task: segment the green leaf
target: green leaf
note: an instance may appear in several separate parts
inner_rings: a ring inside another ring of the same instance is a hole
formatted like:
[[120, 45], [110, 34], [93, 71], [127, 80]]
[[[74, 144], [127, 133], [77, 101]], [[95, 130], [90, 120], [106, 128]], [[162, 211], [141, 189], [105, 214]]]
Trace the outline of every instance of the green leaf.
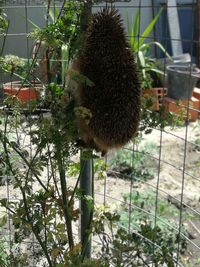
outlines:
[[61, 67], [62, 73], [62, 83], [64, 84], [66, 74], [66, 70], [68, 65], [68, 61], [69, 47], [66, 43], [65, 45], [62, 45], [61, 50], [61, 65], [62, 69]]
[[140, 48], [140, 50], [144, 50], [143, 51], [147, 50], [147, 47], [148, 49], [151, 45], [155, 45], [159, 48], [160, 48], [161, 51], [164, 52], [164, 53], [168, 58], [172, 60], [171, 56], [169, 54], [165, 48], [161, 43], [155, 41], [153, 42], [149, 42], [145, 44], [142, 44]]
[[67, 73], [70, 77], [70, 78], [76, 82], [81, 85], [85, 85], [89, 87], [93, 87], [94, 85], [94, 84], [90, 79], [85, 76], [81, 74], [77, 71], [73, 70], [69, 70]]
[[59, 9], [57, 5], [55, 5], [52, 11], [52, 9], [49, 10], [49, 15], [52, 20], [52, 22], [54, 22], [55, 24], [56, 20], [56, 19], [59, 15]]
[[151, 70], [161, 75], [164, 75], [164, 72], [160, 70], [155, 68], [151, 68]]
[[85, 195], [84, 198], [86, 201], [86, 203], [89, 209], [93, 209], [94, 205], [94, 201], [93, 197], [89, 195]]
[[4, 198], [0, 200], [0, 205], [4, 206], [2, 207], [7, 207], [8, 203], [8, 202], [7, 198]]
[[0, 227], [6, 226], [5, 225], [7, 221], [7, 216], [4, 216], [0, 218]]
[[80, 163], [78, 162], [72, 162], [70, 163], [69, 163], [68, 167], [67, 172], [69, 176], [78, 176], [80, 172]]
[[140, 12], [138, 9], [134, 23], [133, 33], [134, 41], [134, 49], [135, 47], [134, 51], [138, 51], [139, 47], [139, 41], [138, 39], [140, 23]]
[[152, 30], [154, 26], [161, 14], [163, 9], [161, 8], [157, 14], [147, 27], [144, 31], [140, 38], [139, 39], [139, 44], [137, 48], [137, 44], [135, 44], [134, 49], [136, 52], [138, 48], [139, 47], [143, 44], [144, 40], [148, 37]]
[[29, 23], [30, 24], [36, 29], [40, 29], [41, 28], [30, 19], [28, 18], [27, 17], [16, 10], [15, 11], [16, 13], [25, 20], [27, 20]]
[[138, 58], [140, 62], [140, 64], [144, 69], [146, 66], [145, 59], [143, 54], [140, 50], [138, 53]]
[[53, 249], [51, 253], [51, 257], [54, 259], [56, 259], [62, 250], [62, 249], [58, 247], [54, 249]]

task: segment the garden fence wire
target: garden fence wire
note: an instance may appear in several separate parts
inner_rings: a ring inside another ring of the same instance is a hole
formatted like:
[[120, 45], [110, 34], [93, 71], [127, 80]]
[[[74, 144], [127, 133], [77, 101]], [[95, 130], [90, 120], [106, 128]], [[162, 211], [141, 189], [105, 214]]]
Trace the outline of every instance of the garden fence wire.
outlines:
[[[81, 229], [83, 237], [92, 215], [96, 218], [100, 214], [100, 221], [104, 222], [106, 215], [110, 224], [104, 228], [106, 234], [101, 236], [100, 232], [93, 236], [91, 243], [86, 250], [87, 256], [104, 260], [107, 256], [110, 260], [110, 266], [200, 266], [200, 153], [200, 125], [198, 120], [200, 107], [200, 94], [198, 88], [194, 90], [193, 97], [182, 101], [166, 97], [164, 87], [167, 87], [167, 66], [173, 63], [186, 66], [189, 76], [188, 86], [192, 84], [193, 66], [199, 64], [199, 1], [142, 0], [122, 1], [103, 1], [93, 4], [93, 13], [107, 5], [116, 7], [122, 16], [124, 25], [127, 31], [127, 37], [133, 45], [135, 39], [135, 56], [143, 75], [142, 79], [150, 74], [159, 74], [161, 84], [152, 85], [160, 95], [156, 95], [156, 102], [159, 98], [159, 108], [145, 108], [139, 133], [132, 143], [119, 150], [109, 152], [104, 158], [94, 158], [92, 168], [90, 159], [83, 160], [82, 171], [80, 176], [80, 156], [78, 151], [74, 151], [66, 166], [61, 160], [65, 159], [63, 148], [61, 150], [60, 161], [54, 159], [51, 141], [44, 149], [40, 142], [48, 132], [43, 127], [40, 133], [41, 140], [34, 140], [34, 134], [41, 118], [50, 121], [51, 116], [49, 110], [45, 106], [33, 108], [30, 103], [15, 108], [11, 99], [5, 100], [5, 84], [10, 83], [13, 89], [17, 77], [18, 81], [23, 74], [21, 59], [12, 58], [11, 55], [22, 57], [30, 74], [36, 77], [29, 88], [29, 97], [33, 87], [41, 81], [37, 77], [44, 60], [43, 55], [35, 40], [30, 38], [30, 32], [41, 29], [54, 22], [54, 17], [63, 15], [60, 12], [68, 1], [52, 1], [29, 0], [25, 1], [0, 1], [0, 7], [8, 23], [6, 30], [1, 31], [1, 69], [0, 80], [2, 89], [1, 98], [1, 142], [0, 146], [1, 182], [0, 190], [1, 206], [1, 215], [0, 266], [83, 266], [79, 263], [72, 265], [58, 265], [64, 262], [65, 257], [60, 253], [67, 245], [61, 241], [71, 238], [63, 230], [57, 212], [57, 202], [49, 203], [50, 196], [43, 196], [47, 209], [55, 205], [50, 215], [45, 213], [42, 221], [38, 219], [42, 209], [41, 198], [43, 189], [53, 193], [55, 198], [64, 196], [63, 201], [67, 198], [67, 189], [76, 187], [82, 175], [82, 188], [90, 189], [86, 192], [87, 200], [94, 194], [94, 203], [95, 211], [91, 213], [91, 206], [87, 204], [83, 207], [86, 198], [81, 200], [82, 215], [87, 214], [82, 223], [76, 218], [75, 210], [79, 218], [79, 197], [75, 201], [73, 213], [75, 224], [73, 221], [74, 243], [79, 242]], [[52, 56], [53, 52], [48, 47], [48, 53], [52, 53], [50, 64], [56, 68], [56, 64], [61, 67], [68, 59], [64, 58], [58, 53]], [[58, 178], [62, 173], [62, 169], [67, 174], [63, 192]], [[112, 224], [125, 230], [127, 234], [126, 238], [118, 233], [119, 239], [115, 236], [116, 229]], [[43, 232], [44, 240], [40, 236], [41, 232], [32, 230], [49, 223], [50, 227]], [[175, 49], [183, 52], [182, 62], [176, 63]], [[115, 242], [107, 251], [109, 240], [113, 238]], [[161, 13], [153, 26], [152, 23], [161, 8]], [[22, 203], [24, 199], [29, 209], [28, 214]], [[48, 77], [43, 77], [42, 88], [48, 81]], [[81, 193], [76, 189], [70, 191], [70, 195]], [[110, 219], [111, 214], [120, 215], [117, 219]], [[60, 84], [63, 82], [61, 73], [57, 77]], [[173, 119], [168, 123], [169, 115], [173, 114]], [[168, 110], [162, 113], [162, 104]], [[46, 247], [41, 255], [40, 246]], [[144, 41], [136, 43], [144, 36]], [[32, 168], [37, 166], [38, 173]], [[51, 44], [51, 35], [47, 41]], [[19, 71], [16, 77], [12, 74]], [[152, 27], [145, 31], [151, 23]], [[27, 222], [22, 220], [28, 216]], [[60, 120], [65, 120], [61, 114]], [[76, 4], [73, 8], [78, 9]], [[86, 165], [88, 169], [84, 171]]]

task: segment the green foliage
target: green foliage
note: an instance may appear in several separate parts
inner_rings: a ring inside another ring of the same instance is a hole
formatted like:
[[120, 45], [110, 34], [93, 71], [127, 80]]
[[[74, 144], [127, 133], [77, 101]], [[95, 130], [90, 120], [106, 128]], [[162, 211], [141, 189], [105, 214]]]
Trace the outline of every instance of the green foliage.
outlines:
[[[83, 198], [82, 192], [77, 189], [78, 181], [74, 188], [68, 188], [67, 179], [70, 171], [70, 167], [74, 164], [70, 159], [77, 154], [76, 140], [78, 135], [75, 118], [75, 103], [73, 98], [70, 93], [54, 83], [49, 84], [49, 85], [49, 91], [48, 98], [51, 115], [46, 117], [40, 116], [35, 120], [29, 116], [29, 120], [22, 123], [18, 106], [13, 106], [13, 114], [4, 114], [4, 122], [3, 126], [0, 130], [0, 141], [3, 153], [2, 156], [2, 162], [7, 168], [7, 170], [14, 180], [13, 184], [14, 188], [21, 191], [21, 199], [14, 201], [10, 201], [7, 199], [1, 199], [1, 206], [9, 210], [11, 219], [14, 227], [14, 243], [19, 245], [34, 235], [39, 245], [33, 256], [39, 261], [45, 258], [49, 266], [105, 266], [97, 260], [84, 260], [82, 253], [82, 248], [80, 244], [75, 244], [72, 227], [72, 222], [79, 220], [80, 212], [78, 208], [74, 206], [74, 202]], [[94, 170], [102, 178], [105, 173], [105, 163], [94, 155], [95, 163]], [[88, 196], [83, 196], [90, 207], [93, 207], [93, 199]], [[27, 137], [32, 146], [31, 154], [28, 147], [23, 142]], [[33, 185], [40, 184], [40, 189], [34, 190]], [[79, 246], [79, 251], [75, 250], [77, 245]], [[19, 139], [19, 134], [24, 137]], [[9, 263], [11, 262], [11, 254], [10, 254]], [[91, 153], [86, 156], [92, 157]], [[24, 256], [28, 257], [28, 253]], [[79, 171], [79, 164], [77, 168]]]
[[85, 85], [91, 87], [95, 86], [94, 85], [94, 83], [89, 79], [85, 76], [76, 71], [72, 70], [68, 71], [67, 73], [70, 77], [70, 78], [76, 82], [81, 85]]
[[[46, 67], [48, 71], [48, 81], [54, 81], [64, 84], [65, 80], [65, 76], [68, 64], [71, 59], [79, 54], [80, 50], [82, 46], [83, 38], [83, 34], [81, 30], [80, 19], [81, 21], [81, 13], [83, 9], [84, 5], [84, 1], [71, 0], [73, 1], [66, 1], [61, 11], [56, 5], [54, 9], [47, 9], [48, 19], [45, 27], [41, 28], [36, 25], [31, 21], [29, 21], [35, 28], [33, 32], [29, 34], [29, 37], [34, 39], [38, 41], [40, 46], [45, 46], [45, 54], [39, 57], [45, 57]], [[59, 59], [61, 63], [58, 63], [58, 59]]]
[[141, 19], [140, 10], [137, 11], [134, 21], [130, 22], [130, 20], [128, 16], [127, 15], [128, 28], [128, 32], [129, 32], [131, 48], [133, 53], [137, 53], [144, 42], [146, 38], [148, 38], [154, 27], [156, 23], [162, 12], [162, 9], [160, 9], [160, 10], [146, 28], [142, 34], [138, 37], [140, 27], [140, 23]]
[[150, 74], [148, 72], [144, 75], [146, 76], [141, 77], [141, 88], [143, 89], [147, 89], [152, 88], [153, 82], [153, 80]]
[[158, 111], [152, 111], [151, 108], [153, 104], [152, 98], [151, 97], [147, 97], [142, 99], [141, 123], [139, 129], [139, 130], [145, 134], [147, 134], [151, 133], [153, 129], [157, 128], [161, 130], [163, 130], [167, 127], [169, 127], [173, 129], [178, 126], [183, 126], [185, 122], [184, 117], [184, 112], [180, 112], [180, 114], [175, 114], [172, 112], [168, 112], [165, 106], [161, 104]]
[[[39, 251], [36, 251], [34, 256], [39, 260], [45, 257], [50, 267], [61, 262], [60, 257], [62, 258], [67, 247], [73, 247], [73, 235], [71, 227], [73, 221], [78, 220], [79, 214], [79, 210], [74, 207], [74, 201], [76, 197], [76, 187], [72, 190], [68, 189], [66, 181], [67, 175], [67, 168], [70, 161], [70, 157], [77, 154], [78, 150], [75, 145], [77, 133], [74, 111], [74, 100], [67, 92], [63, 92], [63, 88], [58, 87], [54, 84], [50, 84], [49, 89], [49, 105], [51, 109], [51, 116], [46, 118], [41, 115], [37, 120], [31, 119], [22, 124], [20, 114], [17, 107], [13, 106], [13, 114], [4, 114], [4, 122], [3, 126], [0, 130], [0, 141], [3, 149], [2, 160], [11, 176], [14, 180], [13, 186], [21, 191], [21, 200], [17, 201], [10, 201], [3, 199], [0, 204], [11, 212], [10, 216], [15, 229], [15, 244], [20, 244], [34, 235], [40, 246]], [[29, 138], [33, 148], [31, 154], [28, 147], [24, 145], [23, 140]], [[33, 190], [33, 184], [40, 184], [40, 190]], [[59, 253], [56, 254], [55, 248], [59, 248]], [[51, 173], [44, 173], [48, 168]], [[17, 159], [12, 156], [17, 154]], [[12, 136], [8, 133], [12, 132]], [[23, 135], [23, 138], [18, 137]]]
[[[27, 116], [27, 121], [22, 119], [18, 103], [14, 103], [11, 112], [1, 114], [4, 118], [3, 125], [0, 129], [1, 166], [6, 166], [6, 170], [1, 174], [10, 175], [14, 178], [13, 187], [21, 192], [20, 198], [16, 200], [4, 199], [0, 201], [2, 207], [8, 210], [10, 218], [14, 227], [14, 245], [19, 246], [25, 241], [34, 238], [38, 245], [33, 255], [38, 263], [45, 260], [49, 267], [83, 266], [88, 267], [108, 267], [111, 263], [115, 266], [141, 266], [141, 260], [143, 264], [149, 256], [156, 265], [165, 263], [173, 267], [171, 247], [167, 247], [163, 240], [153, 259], [152, 258], [152, 249], [145, 240], [129, 233], [119, 226], [120, 215], [107, 212], [103, 213], [97, 213], [96, 218], [88, 229], [89, 235], [94, 231], [103, 241], [100, 254], [94, 259], [85, 259], [82, 245], [74, 237], [73, 224], [78, 222], [80, 217], [80, 211], [75, 203], [83, 198], [90, 207], [94, 209], [93, 198], [84, 195], [78, 188], [80, 167], [79, 163], [72, 161], [72, 157], [77, 155], [78, 151], [76, 144], [79, 134], [76, 123], [76, 115], [84, 116], [90, 119], [92, 115], [88, 109], [77, 107], [71, 91], [60, 85], [61, 79], [64, 84], [64, 76], [68, 61], [77, 55], [81, 50], [82, 35], [80, 21], [81, 14], [85, 1], [78, 1], [72, 0], [65, 3], [64, 8], [60, 11], [56, 6], [55, 13], [50, 9], [47, 10], [47, 20], [46, 27], [42, 28], [35, 26], [35, 30], [30, 36], [44, 43], [47, 66], [49, 76], [46, 87], [45, 103], [50, 112], [46, 115], [40, 114], [36, 119], [31, 116], [31, 108]], [[114, 163], [130, 170], [130, 174], [133, 178], [142, 179], [148, 179], [153, 177], [155, 171], [149, 160], [146, 152], [151, 151], [156, 146], [149, 144], [138, 152], [118, 155]], [[36, 60], [30, 61], [26, 66], [26, 61], [12, 55], [8, 55], [0, 59], [3, 70], [13, 75], [23, 76], [27, 81], [36, 66]], [[5, 256], [6, 247], [0, 243], [0, 259], [8, 266], [26, 266], [29, 256], [28, 252], [17, 256], [13, 253]], [[94, 159], [94, 171], [97, 177], [103, 179], [106, 174], [106, 163], [90, 151], [84, 151], [83, 159]], [[147, 224], [146, 226], [141, 226], [140, 233], [145, 235], [148, 239], [153, 240], [159, 238], [157, 234], [160, 230]], [[76, 73], [71, 75], [73, 80], [84, 83], [92, 87], [94, 83], [85, 77]], [[51, 64], [54, 59], [65, 60], [62, 66], [58, 66], [53, 73], [52, 69], [56, 67]], [[69, 185], [68, 180], [69, 175], [77, 176], [76, 184], [72, 189]], [[106, 232], [109, 225], [110, 236]], [[144, 47], [143, 39], [139, 44]], [[11, 103], [11, 99], [7, 99], [7, 104]], [[134, 166], [130, 163], [134, 161]]]
[[[104, 159], [98, 158], [98, 157], [93, 159], [93, 164], [94, 174], [96, 175], [97, 179], [103, 179], [108, 176], [107, 175], [106, 172], [107, 166]], [[68, 175], [72, 177], [78, 177], [80, 173], [80, 162], [73, 162], [73, 161], [69, 163], [67, 171]]]
[[31, 21], [29, 21], [36, 29], [31, 33], [29, 35], [31, 38], [38, 39], [41, 41], [46, 41], [49, 46], [54, 47], [60, 46], [63, 44], [68, 44], [73, 40], [74, 40], [76, 34], [80, 23], [80, 17], [83, 4], [81, 1], [71, 0], [73, 1], [66, 1], [64, 7], [60, 12], [58, 7], [56, 5], [55, 7], [55, 11], [50, 9], [48, 10], [49, 14], [49, 19], [52, 21], [46, 27], [42, 28], [40, 28]]
[[[155, 41], [151, 42], [148, 40], [151, 33], [152, 33], [153, 29], [159, 18], [162, 13], [162, 9], [161, 8], [146, 28], [142, 34], [140, 34], [140, 25], [141, 17], [140, 10], [138, 10], [134, 19], [130, 20], [127, 13], [127, 19], [128, 31], [131, 49], [136, 58], [141, 80], [141, 86], [142, 90], [147, 89], [154, 87], [162, 87], [162, 81], [164, 74], [160, 69], [157, 61], [152, 54], [152, 49], [155, 47], [161, 50], [166, 56], [166, 57], [171, 58], [164, 47], [160, 43]], [[152, 111], [152, 107], [154, 103], [150, 97], [142, 97], [141, 105], [141, 123], [140, 130], [147, 134], [151, 132], [153, 128], [158, 128], [163, 129], [168, 126], [172, 126], [173, 127], [179, 125], [183, 120], [182, 115], [178, 116], [168, 112], [165, 107], [161, 105], [158, 111]]]
[[6, 249], [8, 246], [4, 240], [0, 240], [0, 266], [5, 267], [9, 266], [8, 265], [8, 257]]
[[[0, 266], [3, 267], [14, 267], [27, 266], [27, 257], [21, 250], [21, 248], [16, 246], [9, 236], [4, 235], [0, 240]], [[0, 227], [2, 231], [3, 229], [3, 228], [7, 222], [7, 216], [2, 216], [4, 217], [0, 218]]]
[[[134, 221], [132, 221], [133, 226], [137, 228], [139, 224], [146, 220], [147, 221], [151, 221], [151, 223], [153, 223], [154, 217], [154, 211], [151, 207], [155, 207], [155, 202], [156, 196], [155, 192], [151, 191], [141, 193], [137, 192], [133, 192], [130, 196], [130, 192], [123, 195], [124, 201], [128, 204], [131, 200], [131, 204], [133, 204], [133, 214]], [[157, 213], [157, 217], [160, 218], [164, 217], [171, 218], [175, 218], [178, 213], [178, 209], [163, 199], [159, 199], [158, 202]], [[166, 226], [165, 222], [158, 220], [157, 225], [163, 230]], [[127, 227], [128, 223], [128, 215], [127, 218], [125, 217], [126, 221], [124, 223]], [[143, 213], [140, 209], [145, 209]], [[125, 215], [129, 211], [123, 210], [125, 211]], [[138, 207], [139, 209], [135, 208], [134, 207]]]
[[2, 185], [6, 183], [7, 181], [11, 180], [11, 177], [8, 177], [11, 175], [11, 171], [10, 173], [8, 166], [5, 163], [5, 154], [6, 153], [2, 152], [0, 154], [0, 178], [1, 176], [0, 181], [0, 185]]
[[197, 150], [200, 150], [200, 138], [198, 137], [195, 141], [196, 146]]
[[[140, 149], [136, 149], [133, 151], [130, 149], [125, 149], [117, 151], [116, 154], [111, 161], [111, 168], [121, 173], [123, 179], [124, 178], [135, 179], [135, 180], [140, 181], [148, 180], [153, 178], [155, 174], [157, 166], [156, 162], [152, 159], [151, 154], [155, 153], [157, 151], [157, 147], [155, 143], [147, 142]], [[139, 137], [138, 140], [140, 139]]]
[[165, 48], [160, 43], [155, 41], [151, 42], [148, 41], [149, 36], [152, 32], [152, 31], [162, 12], [162, 9], [160, 9], [153, 19], [146, 28], [142, 34], [140, 34], [140, 25], [141, 17], [140, 10], [138, 10], [134, 19], [135, 20], [130, 21], [128, 14], [127, 17], [128, 31], [130, 42], [130, 44], [132, 52], [136, 57], [136, 58], [141, 75], [141, 85], [142, 89], [149, 88], [151, 88], [153, 84], [153, 80], [151, 76], [151, 72], [155, 72], [158, 75], [163, 75], [163, 72], [160, 71], [157, 64], [156, 60], [151, 56], [152, 48], [154, 46], [155, 46], [164, 52], [164, 54], [168, 57], [170, 57]]
[[8, 54], [3, 57], [0, 58], [0, 60], [2, 71], [3, 71], [12, 75], [15, 75], [19, 77], [25, 77], [27, 72], [28, 65], [30, 62], [28, 64], [28, 60], [19, 57], [15, 55]]
[[[156, 267], [161, 266], [175, 267], [174, 259], [173, 258], [174, 248], [171, 244], [170, 238], [166, 239], [165, 235], [158, 226], [154, 227], [149, 224], [142, 224], [139, 230], [135, 231], [131, 228], [129, 232], [126, 228], [116, 226], [121, 222], [121, 217], [117, 214], [104, 211], [97, 214], [96, 220], [94, 220], [94, 225], [95, 233], [102, 242], [102, 248], [100, 252], [98, 252], [98, 258], [108, 266], [130, 266], [134, 267], [151, 266], [153, 263]], [[159, 245], [156, 242], [158, 241]]]
[[[155, 219], [156, 197], [156, 193], [152, 191], [146, 191], [148, 192], [138, 193], [140, 192], [127, 193], [123, 195], [125, 203], [119, 213], [121, 217], [120, 224], [127, 229], [130, 223], [131, 228], [135, 229], [140, 232], [145, 229], [144, 227], [148, 228], [153, 230], [155, 235], [154, 237], [147, 235], [147, 232], [144, 236], [149, 239], [153, 242], [156, 242], [156, 245], [163, 247], [167, 246], [172, 252], [178, 248], [179, 243], [181, 252], [185, 251], [187, 244], [186, 239], [181, 235], [181, 237], [178, 236], [178, 231], [179, 227], [176, 219], [179, 213], [178, 209], [164, 199], [158, 199], [157, 203], [156, 216], [156, 227], [154, 227]], [[182, 229], [181, 233], [187, 236], [186, 229], [182, 224]], [[183, 211], [183, 218], [188, 218], [191, 216]], [[151, 255], [152, 248], [152, 244], [149, 244], [149, 252]], [[131, 213], [129, 209], [132, 204]]]
[[196, 130], [197, 131], [196, 135], [195, 144], [196, 145], [195, 148], [196, 150], [200, 151], [200, 136], [199, 132], [200, 128], [200, 123], [198, 120], [198, 122], [193, 128], [194, 132]]
[[9, 24], [8, 23], [7, 17], [3, 9], [0, 7], [0, 34], [4, 33], [6, 29], [7, 29]]

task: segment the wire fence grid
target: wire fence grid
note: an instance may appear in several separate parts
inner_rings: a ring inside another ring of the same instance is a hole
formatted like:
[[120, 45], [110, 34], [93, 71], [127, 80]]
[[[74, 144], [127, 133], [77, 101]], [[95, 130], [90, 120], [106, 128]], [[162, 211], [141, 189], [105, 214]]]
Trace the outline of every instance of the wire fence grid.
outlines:
[[[125, 228], [131, 233], [135, 233], [143, 238], [145, 242], [152, 244], [152, 255], [159, 246], [157, 241], [141, 235], [139, 225], [150, 222], [153, 227], [157, 226], [163, 229], [168, 229], [165, 236], [175, 233], [177, 243], [174, 253], [174, 266], [200, 266], [200, 173], [200, 124], [198, 119], [200, 110], [200, 106], [195, 106], [189, 101], [179, 103], [175, 103], [184, 108], [184, 123], [174, 128], [169, 126], [163, 128], [151, 126], [149, 134], [141, 134], [137, 142], [128, 145], [122, 149], [109, 152], [104, 159], [103, 180], [94, 175], [94, 187], [90, 190], [94, 192], [95, 206], [117, 212], [121, 215], [120, 225]], [[187, 51], [183, 52], [190, 54], [193, 61], [188, 63], [190, 75], [192, 71], [192, 64], [197, 63], [199, 52], [199, 36], [198, 29], [193, 28], [198, 17], [199, 1], [192, 0], [188, 1], [145, 1], [139, 0], [137, 1], [114, 1], [92, 6], [95, 12], [106, 5], [117, 7], [123, 17], [125, 27], [127, 22], [126, 16], [135, 17], [138, 10], [140, 14], [139, 31], [136, 38], [141, 37], [147, 22], [151, 21], [159, 9], [163, 8], [166, 17], [171, 9], [177, 8], [180, 19], [182, 10], [188, 10], [182, 15], [186, 17], [189, 11], [189, 21], [185, 22], [182, 16], [182, 23], [190, 25], [191, 28], [186, 30], [181, 24], [181, 39], [170, 36], [167, 19], [162, 15], [153, 29], [151, 35], [146, 37], [146, 42], [160, 42], [165, 47], [171, 47], [175, 43], [181, 45], [187, 44]], [[41, 15], [46, 12], [48, 3], [51, 3], [51, 8], [55, 13], [56, 6], [62, 7], [63, 1], [25, 1], [1, 1], [2, 7], [9, 18], [9, 29], [7, 33], [0, 35], [0, 41], [3, 48], [2, 56], [13, 54], [29, 59], [29, 67], [34, 59], [33, 52], [34, 43], [28, 37], [38, 20], [41, 27], [45, 22], [45, 17]], [[18, 110], [18, 122], [20, 126], [15, 131], [9, 124], [16, 115], [12, 109], [6, 107], [3, 101], [5, 95], [1, 92], [1, 130], [6, 132], [8, 140], [15, 142], [29, 154], [23, 156], [32, 158], [36, 155], [35, 147], [31, 142], [31, 138], [28, 133], [35, 130], [35, 123], [42, 117], [50, 118], [49, 111], [42, 107], [39, 112], [32, 113], [27, 106], [25, 110]], [[0, 198], [13, 202], [20, 202], [22, 197], [19, 188], [14, 187], [12, 183], [12, 175], [5, 175], [1, 173]], [[2, 218], [7, 213], [7, 221], [6, 226], [1, 228], [1, 240], [8, 243], [7, 250], [13, 250], [15, 236], [11, 218], [11, 211], [0, 208]], [[37, 192], [42, 186], [47, 187], [57, 179], [57, 172], [52, 171], [51, 161], [49, 161], [46, 168], [43, 172], [42, 185], [38, 182], [32, 182], [32, 192]], [[22, 241], [22, 251], [30, 250], [34, 255], [38, 248], [38, 242], [32, 234], [29, 239]], [[154, 56], [159, 55], [158, 62], [162, 56], [163, 72], [167, 73], [168, 60], [163, 53], [159, 54], [156, 47], [149, 52]], [[98, 251], [99, 238], [93, 237], [91, 252], [93, 256]], [[29, 266], [47, 266], [45, 261], [37, 262], [37, 259], [29, 257]], [[13, 77], [2, 73], [0, 75], [1, 86], [6, 82], [14, 82]], [[76, 177], [67, 177], [67, 187], [73, 187], [77, 182]], [[73, 226], [78, 241], [80, 237], [80, 225], [76, 222]], [[79, 162], [80, 154], [73, 156], [72, 161]], [[15, 152], [12, 156], [13, 160], [17, 159], [17, 146]], [[187, 244], [184, 252], [182, 252], [182, 242]], [[34, 206], [32, 212], [37, 213], [38, 206]], [[184, 36], [184, 30], [190, 32], [189, 36]], [[61, 59], [53, 59], [52, 61], [63, 63]], [[37, 57], [38, 65], [43, 59]], [[144, 266], [158, 266], [151, 263]], [[103, 164], [97, 162], [96, 170], [99, 170], [98, 164]], [[195, 121], [190, 120], [194, 114]], [[161, 103], [165, 99], [162, 94]], [[19, 162], [19, 168], [24, 169]], [[79, 206], [78, 201], [75, 205]]]

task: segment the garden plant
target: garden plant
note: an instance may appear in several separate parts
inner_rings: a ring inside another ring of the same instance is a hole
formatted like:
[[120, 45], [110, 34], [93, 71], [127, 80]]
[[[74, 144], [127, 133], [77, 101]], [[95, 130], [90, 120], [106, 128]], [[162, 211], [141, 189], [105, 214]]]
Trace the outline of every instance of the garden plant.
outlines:
[[[84, 31], [87, 26], [92, 5], [92, 1], [63, 1], [63, 7], [55, 9], [53, 14], [50, 7], [51, 1], [49, 0], [47, 7], [47, 22], [44, 28], [36, 28], [29, 36], [39, 44], [31, 61], [22, 60], [13, 55], [1, 57], [1, 65], [2, 71], [9, 73], [12, 80], [15, 75], [25, 83], [30, 83], [35, 69], [38, 68], [37, 61], [41, 45], [45, 46], [45, 56], [44, 60], [47, 80], [42, 82], [41, 77], [34, 77], [45, 87], [45, 93], [38, 106], [29, 106], [28, 112], [24, 114], [22, 103], [16, 98], [10, 96], [5, 99], [5, 109], [1, 110], [0, 127], [0, 142], [1, 146], [0, 165], [4, 167], [3, 175], [7, 183], [20, 193], [20, 197], [15, 200], [8, 198], [1, 199], [0, 204], [8, 211], [9, 216], [2, 217], [1, 225], [8, 223], [14, 225], [9, 237], [10, 246], [4, 245], [4, 240], [0, 244], [0, 260], [1, 266], [10, 267], [30, 266], [29, 258], [33, 257], [34, 267], [38, 263], [51, 267], [73, 267], [81, 266], [85, 267], [132, 266], [148, 266], [152, 263], [157, 266], [175, 267], [173, 252], [177, 242], [171, 235], [166, 238], [162, 227], [154, 227], [150, 224], [141, 224], [138, 231], [134, 231], [121, 224], [120, 213], [114, 213], [105, 208], [101, 209], [95, 206], [93, 196], [85, 196], [79, 187], [81, 168], [79, 162], [73, 160], [79, 153], [77, 142], [79, 135], [76, 123], [77, 116], [89, 116], [86, 110], [77, 108], [75, 100], [70, 90], [65, 90], [65, 79], [64, 75], [71, 59], [75, 58], [80, 53], [84, 40]], [[148, 134], [154, 126], [162, 128], [176, 123], [172, 114], [166, 114], [162, 109], [158, 112], [153, 112], [148, 109], [152, 104], [146, 100], [142, 102], [140, 130]], [[90, 221], [83, 242], [77, 241], [77, 226], [81, 213], [77, 204], [80, 200], [85, 201], [92, 211]], [[101, 177], [105, 174], [106, 167], [99, 158], [99, 155], [90, 150], [83, 150], [82, 156], [85, 160], [89, 159], [94, 161], [94, 173], [98, 172]], [[86, 258], [86, 251], [87, 245], [92, 235], [97, 236], [100, 242], [99, 249], [95, 250], [91, 258]], [[77, 74], [74, 79], [80, 83], [84, 81], [91, 84], [90, 80], [83, 76]], [[3, 12], [0, 17], [2, 28], [7, 29], [8, 25]], [[70, 171], [78, 176], [73, 186], [69, 182]], [[26, 245], [26, 254], [23, 247], [27, 240], [36, 243], [34, 247]], [[138, 172], [146, 158], [138, 158]], [[143, 38], [139, 45], [146, 50]], [[141, 179], [148, 179], [151, 174], [147, 173]], [[32, 115], [38, 109], [37, 118]], [[40, 107], [45, 108], [46, 112], [41, 112]], [[151, 25], [151, 30], [159, 14]], [[134, 50], [133, 54], [139, 52]], [[60, 59], [55, 62], [55, 58]]]

